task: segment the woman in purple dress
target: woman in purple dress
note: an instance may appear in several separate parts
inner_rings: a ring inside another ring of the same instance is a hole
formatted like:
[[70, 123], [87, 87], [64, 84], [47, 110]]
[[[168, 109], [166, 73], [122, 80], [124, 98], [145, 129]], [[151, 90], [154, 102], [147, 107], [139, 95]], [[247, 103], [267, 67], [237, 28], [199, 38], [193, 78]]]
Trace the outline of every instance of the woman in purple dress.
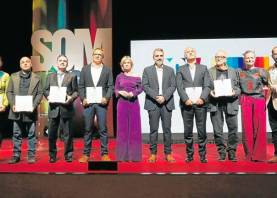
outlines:
[[139, 102], [137, 97], [143, 90], [140, 76], [133, 75], [132, 70], [133, 64], [132, 60], [130, 56], [124, 56], [121, 60], [120, 64], [123, 72], [118, 75], [116, 79], [115, 86], [115, 94], [118, 99], [117, 108], [117, 129], [116, 152], [116, 157], [118, 161], [141, 161], [142, 157], [142, 149], [141, 128], [140, 107]]

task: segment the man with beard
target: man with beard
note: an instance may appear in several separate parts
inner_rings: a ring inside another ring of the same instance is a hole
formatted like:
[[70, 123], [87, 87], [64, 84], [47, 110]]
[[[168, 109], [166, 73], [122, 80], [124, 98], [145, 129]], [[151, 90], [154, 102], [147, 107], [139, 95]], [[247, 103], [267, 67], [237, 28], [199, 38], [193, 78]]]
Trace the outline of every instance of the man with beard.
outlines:
[[171, 124], [172, 112], [175, 108], [174, 102], [174, 98], [173, 94], [176, 89], [175, 75], [173, 69], [163, 64], [164, 58], [164, 51], [160, 48], [156, 48], [153, 53], [154, 65], [149, 66], [144, 69], [142, 78], [142, 82], [146, 96], [145, 101], [144, 109], [148, 111], [149, 116], [150, 132], [150, 151], [151, 153], [148, 161], [152, 163], [157, 161], [157, 151], [158, 133], [159, 121], [161, 117], [163, 131], [165, 160], [169, 162], [174, 162], [175, 160], [172, 155], [171, 142], [172, 144], [171, 131]]
[[272, 50], [272, 57], [275, 63], [270, 67], [268, 72], [269, 74], [269, 84], [270, 92], [269, 90], [270, 96], [269, 94], [268, 111], [269, 123], [271, 127], [272, 131], [272, 141], [274, 145], [274, 156], [267, 162], [272, 163], [277, 163], [277, 46], [275, 46]]
[[62, 129], [63, 133], [64, 143], [64, 157], [66, 162], [72, 162], [73, 154], [73, 141], [72, 120], [74, 113], [74, 109], [73, 104], [74, 100], [78, 97], [78, 92], [77, 77], [66, 71], [68, 64], [68, 58], [64, 55], [59, 55], [57, 59], [57, 64], [58, 72], [50, 73], [47, 77], [45, 89], [44, 93], [45, 97], [49, 100], [50, 94], [50, 87], [56, 87], [60, 88], [65, 87], [66, 89], [66, 98], [64, 103], [53, 102], [49, 101], [49, 110], [48, 114], [49, 120], [49, 130], [48, 128], [49, 134], [48, 133], [49, 141], [49, 157], [50, 155], [49, 163], [55, 163], [57, 159], [56, 157], [57, 153], [56, 143], [58, 135], [58, 129]]

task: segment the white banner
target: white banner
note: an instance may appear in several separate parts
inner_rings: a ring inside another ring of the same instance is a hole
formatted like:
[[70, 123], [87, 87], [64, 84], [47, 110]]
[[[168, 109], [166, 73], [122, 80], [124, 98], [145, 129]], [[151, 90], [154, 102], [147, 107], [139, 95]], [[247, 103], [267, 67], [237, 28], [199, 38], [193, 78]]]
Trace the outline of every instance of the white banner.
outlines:
[[[153, 65], [153, 50], [156, 48], [163, 48], [165, 53], [164, 64], [173, 67], [176, 73], [177, 68], [184, 64], [184, 49], [187, 47], [192, 47], [196, 49], [198, 60], [200, 63], [208, 66], [208, 68], [214, 65], [214, 55], [219, 50], [223, 50], [227, 51], [229, 59], [227, 60], [228, 64], [235, 68], [240, 66], [242, 63], [242, 53], [249, 49], [255, 51], [258, 58], [258, 64], [265, 65], [262, 67], [266, 68], [273, 63], [271, 57], [271, 49], [277, 45], [277, 38], [241, 38], [239, 39], [201, 39], [179, 40], [151, 40], [131, 41], [131, 54], [134, 64], [134, 72], [142, 76], [143, 70], [146, 66]], [[179, 96], [176, 89], [174, 95], [176, 108], [173, 112], [172, 117], [172, 133], [183, 133], [183, 123], [179, 105]], [[141, 108], [142, 133], [150, 133], [148, 114], [144, 107], [145, 94], [143, 92], [139, 97]], [[212, 132], [213, 130], [209, 114], [208, 112], [207, 121], [207, 132]], [[239, 132], [241, 132], [241, 114], [239, 110], [238, 120], [239, 122]], [[271, 130], [267, 120], [267, 131], [271, 131]], [[224, 123], [224, 132], [227, 132], [227, 127]], [[162, 127], [160, 122], [159, 132], [162, 132]], [[194, 132], [196, 132], [196, 127], [194, 122]]]

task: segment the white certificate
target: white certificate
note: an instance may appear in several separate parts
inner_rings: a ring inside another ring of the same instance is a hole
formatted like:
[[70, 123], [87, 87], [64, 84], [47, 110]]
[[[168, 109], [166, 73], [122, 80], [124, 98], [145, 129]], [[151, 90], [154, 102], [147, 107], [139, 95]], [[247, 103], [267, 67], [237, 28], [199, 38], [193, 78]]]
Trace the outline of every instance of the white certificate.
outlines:
[[66, 99], [66, 89], [67, 89], [66, 87], [50, 86], [50, 89], [49, 98], [48, 98], [50, 103], [65, 103]]
[[24, 96], [20, 96], [16, 95], [15, 98], [15, 111], [18, 112], [33, 112], [33, 96], [31, 95]]
[[190, 100], [194, 103], [196, 103], [196, 101], [200, 98], [202, 91], [202, 87], [188, 87], [187, 89], [186, 87], [186, 92]]
[[89, 104], [90, 103], [101, 103], [102, 97], [102, 87], [86, 87], [86, 98]]
[[222, 80], [215, 80], [214, 82], [214, 86], [215, 96], [217, 97], [224, 96], [228, 96], [232, 95], [232, 88], [231, 79], [224, 79]]

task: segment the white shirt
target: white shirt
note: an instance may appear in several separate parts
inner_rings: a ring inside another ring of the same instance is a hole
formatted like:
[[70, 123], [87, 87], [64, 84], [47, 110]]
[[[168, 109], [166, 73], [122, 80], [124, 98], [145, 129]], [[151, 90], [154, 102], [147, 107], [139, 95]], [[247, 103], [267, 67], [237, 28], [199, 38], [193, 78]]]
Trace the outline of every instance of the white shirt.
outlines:
[[271, 81], [276, 81], [277, 79], [277, 68], [275, 67], [273, 67], [270, 71], [269, 69], [269, 73]]
[[193, 82], [194, 80], [196, 67], [194, 63], [193, 65], [189, 65], [189, 68], [192, 79]]
[[159, 95], [163, 95], [162, 89], [162, 85], [163, 71], [163, 67], [159, 68], [160, 67], [155, 66], [156, 68], [158, 80], [159, 88]]
[[102, 65], [99, 67], [92, 64], [91, 69], [91, 74], [94, 85], [96, 87], [97, 85], [102, 71], [103, 65]]

